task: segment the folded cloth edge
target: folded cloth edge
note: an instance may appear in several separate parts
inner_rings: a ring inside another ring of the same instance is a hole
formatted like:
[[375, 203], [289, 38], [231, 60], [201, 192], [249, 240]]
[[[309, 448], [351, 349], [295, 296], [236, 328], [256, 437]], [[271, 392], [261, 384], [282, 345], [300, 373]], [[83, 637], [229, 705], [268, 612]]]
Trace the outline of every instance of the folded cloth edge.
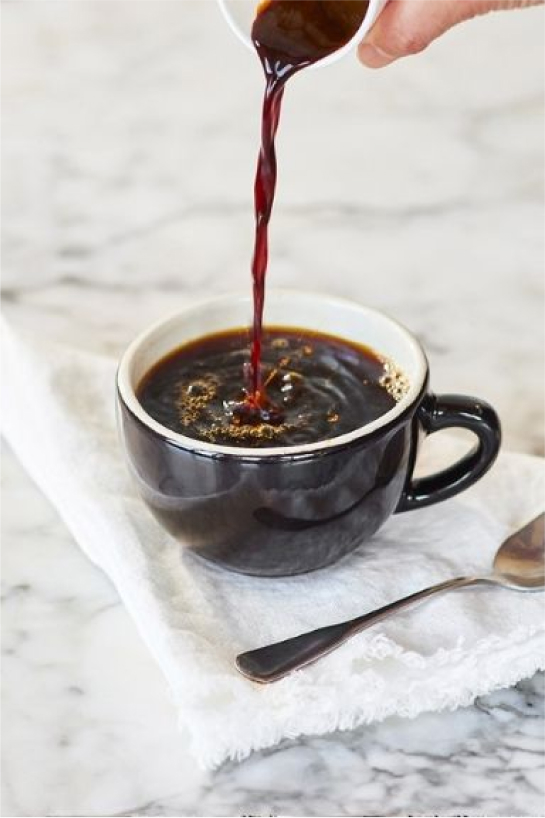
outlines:
[[[543, 630], [537, 627], [510, 634], [508, 639], [495, 641], [493, 654], [488, 653], [492, 644], [489, 639], [483, 640], [481, 655], [483, 662], [477, 685], [473, 675], [471, 690], [462, 688], [458, 695], [447, 688], [442, 690], [435, 676], [430, 690], [426, 691], [425, 679], [419, 686], [428, 693], [425, 703], [416, 704], [403, 696], [406, 690], [383, 700], [379, 698], [381, 685], [368, 674], [353, 675], [349, 707], [345, 698], [338, 701], [334, 713], [314, 713], [311, 724], [303, 716], [294, 723], [292, 714], [290, 721], [265, 724], [259, 719], [249, 718], [243, 744], [227, 713], [223, 724], [220, 716], [213, 740], [210, 732], [197, 730], [199, 713], [193, 716], [191, 704], [187, 697], [188, 689], [177, 681], [176, 666], [169, 661], [169, 652], [153, 642], [144, 629], [139, 628], [148, 646], [167, 676], [177, 705], [186, 710], [180, 724], [192, 726], [192, 744], [197, 760], [205, 767], [216, 767], [228, 758], [239, 760], [249, 755], [252, 751], [272, 746], [284, 739], [305, 735], [318, 735], [339, 730], [348, 730], [359, 725], [382, 720], [396, 713], [411, 718], [430, 710], [451, 709], [469, 704], [478, 696], [513, 683], [545, 666], [539, 647]], [[113, 553], [105, 547], [98, 556], [87, 544], [78, 524], [78, 518], [92, 514], [97, 501], [79, 495], [77, 504], [67, 508], [53, 490], [47, 494], [89, 558], [109, 573], [130, 613], [137, 623], [141, 623], [143, 616], [153, 617], [156, 610], [153, 597], [143, 612], [141, 596], [136, 602], [124, 570], [117, 570]], [[430, 658], [445, 676], [474, 663], [476, 650], [466, 657], [462, 651], [437, 652]], [[25, 445], [7, 422], [6, 435], [15, 452], [40, 489], [44, 490], [44, 476], [28, 456]], [[510, 665], [509, 647], [523, 639], [529, 640], [524, 654], [517, 656], [517, 664]], [[381, 651], [384, 658], [391, 658], [395, 645], [388, 646], [388, 640], [376, 638], [377, 658]], [[62, 464], [56, 463], [54, 457], [48, 465], [49, 471], [58, 470], [57, 488], [64, 478]], [[502, 662], [502, 683], [495, 682], [490, 669]], [[291, 679], [294, 698], [300, 690], [296, 673]], [[369, 690], [376, 690], [370, 710]], [[402, 660], [409, 665], [411, 654], [405, 653]], [[422, 664], [422, 657], [414, 655], [414, 659]], [[362, 702], [355, 710], [354, 699]], [[106, 530], [104, 546], [110, 535]], [[100, 514], [96, 514], [96, 521], [99, 526]], [[104, 363], [111, 363], [108, 358], [103, 358]], [[528, 455], [518, 456], [536, 460]], [[99, 356], [88, 355], [90, 360]], [[266, 706], [267, 694], [262, 703]]]
[[[386, 698], [378, 710], [376, 698], [372, 702], [373, 712], [369, 715], [369, 704], [365, 702], [366, 679], [362, 677], [361, 684], [352, 686], [349, 706], [341, 700], [337, 702], [333, 713], [320, 712], [313, 714], [312, 724], [296, 727], [291, 723], [270, 725], [265, 729], [255, 729], [252, 719], [248, 718], [248, 730], [244, 737], [244, 746], [236, 746], [237, 737], [232, 735], [227, 725], [219, 722], [214, 742], [208, 741], [205, 734], [194, 734], [192, 740], [192, 748], [199, 764], [206, 769], [215, 769], [228, 760], [240, 761], [248, 757], [252, 752], [270, 748], [282, 742], [295, 740], [302, 737], [321, 737], [338, 731], [342, 732], [381, 722], [392, 717], [413, 719], [426, 713], [456, 710], [461, 707], [469, 707], [479, 697], [513, 685], [539, 671], [545, 670], [543, 628], [537, 628], [533, 634], [523, 636], [528, 640], [524, 656], [518, 656], [516, 665], [512, 663], [511, 642], [507, 640], [492, 655], [484, 653], [479, 666], [480, 675], [477, 683], [471, 678], [471, 688], [453, 691], [448, 684], [442, 685], [439, 676], [443, 676], [446, 682], [452, 682], [452, 665], [443, 666], [441, 675], [435, 670], [433, 681], [420, 683], [420, 693], [426, 693], [426, 702], [417, 704], [406, 695], [407, 691], [401, 691], [399, 696]], [[457, 667], [458, 674], [462, 676], [470, 670], [475, 658], [471, 655], [464, 658]], [[353, 695], [362, 697], [362, 705], [354, 712]], [[493, 681], [501, 664], [502, 682]], [[188, 720], [180, 718], [180, 728], [186, 726]]]

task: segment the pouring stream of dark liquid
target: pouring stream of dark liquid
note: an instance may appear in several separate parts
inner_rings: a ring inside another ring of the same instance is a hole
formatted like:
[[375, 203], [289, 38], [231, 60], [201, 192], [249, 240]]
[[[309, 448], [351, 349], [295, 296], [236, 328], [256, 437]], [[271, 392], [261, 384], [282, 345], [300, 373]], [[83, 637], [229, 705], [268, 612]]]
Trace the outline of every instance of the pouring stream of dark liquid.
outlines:
[[252, 267], [254, 310], [250, 368], [250, 388], [241, 419], [250, 421], [257, 416], [263, 420], [274, 421], [275, 409], [267, 399], [261, 376], [261, 354], [266, 273], [268, 260], [268, 228], [274, 200], [277, 176], [275, 138], [278, 127], [285, 84], [296, 72], [324, 58], [346, 44], [357, 32], [367, 11], [368, 0], [266, 0], [259, 7], [252, 29], [252, 39], [265, 73], [266, 81], [262, 113], [261, 142], [254, 187], [256, 232]]

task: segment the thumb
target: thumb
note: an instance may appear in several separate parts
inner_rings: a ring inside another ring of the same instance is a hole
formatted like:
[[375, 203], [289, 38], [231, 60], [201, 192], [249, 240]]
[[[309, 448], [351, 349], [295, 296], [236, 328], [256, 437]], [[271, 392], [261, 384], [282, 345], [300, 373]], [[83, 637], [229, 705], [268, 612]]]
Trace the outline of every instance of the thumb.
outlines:
[[382, 67], [402, 57], [418, 53], [425, 49], [431, 42], [453, 26], [463, 21], [492, 10], [519, 7], [538, 4], [541, 0], [390, 0], [365, 38], [358, 48], [358, 56], [365, 65], [372, 68]]

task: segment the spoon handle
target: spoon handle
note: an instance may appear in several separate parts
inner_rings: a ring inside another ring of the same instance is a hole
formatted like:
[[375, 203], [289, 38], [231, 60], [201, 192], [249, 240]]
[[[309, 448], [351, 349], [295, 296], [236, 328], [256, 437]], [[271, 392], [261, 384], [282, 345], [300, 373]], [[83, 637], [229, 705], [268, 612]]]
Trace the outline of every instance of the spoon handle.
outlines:
[[489, 583], [494, 580], [485, 578], [460, 577], [445, 581], [417, 592], [364, 615], [348, 621], [310, 631], [289, 639], [240, 654], [236, 659], [236, 667], [244, 676], [256, 682], [267, 683], [278, 680], [294, 670], [309, 664], [329, 653], [342, 643], [357, 633], [388, 617], [392, 614], [420, 600], [441, 592], [482, 583]]

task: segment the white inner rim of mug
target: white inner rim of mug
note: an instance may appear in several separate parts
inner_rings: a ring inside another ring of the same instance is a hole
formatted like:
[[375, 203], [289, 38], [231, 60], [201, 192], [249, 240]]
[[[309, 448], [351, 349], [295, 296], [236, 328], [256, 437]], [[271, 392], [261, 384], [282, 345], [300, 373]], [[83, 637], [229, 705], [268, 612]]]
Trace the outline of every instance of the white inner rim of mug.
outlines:
[[348, 433], [308, 444], [257, 448], [220, 445], [198, 440], [173, 431], [154, 420], [142, 407], [136, 395], [136, 390], [144, 375], [163, 357], [189, 342], [210, 334], [251, 325], [253, 302], [249, 296], [225, 296], [193, 306], [153, 325], [134, 340], [122, 357], [117, 374], [117, 384], [122, 401], [145, 426], [183, 448], [210, 454], [223, 454], [255, 458], [305, 454], [329, 449], [367, 436], [390, 423], [409, 408], [420, 395], [427, 373], [427, 361], [422, 347], [413, 335], [399, 323], [380, 311], [351, 302], [319, 295], [286, 290], [267, 292], [264, 325], [292, 327], [331, 334], [369, 347], [376, 353], [394, 362], [409, 379], [409, 388], [404, 397], [390, 410], [375, 420]]

